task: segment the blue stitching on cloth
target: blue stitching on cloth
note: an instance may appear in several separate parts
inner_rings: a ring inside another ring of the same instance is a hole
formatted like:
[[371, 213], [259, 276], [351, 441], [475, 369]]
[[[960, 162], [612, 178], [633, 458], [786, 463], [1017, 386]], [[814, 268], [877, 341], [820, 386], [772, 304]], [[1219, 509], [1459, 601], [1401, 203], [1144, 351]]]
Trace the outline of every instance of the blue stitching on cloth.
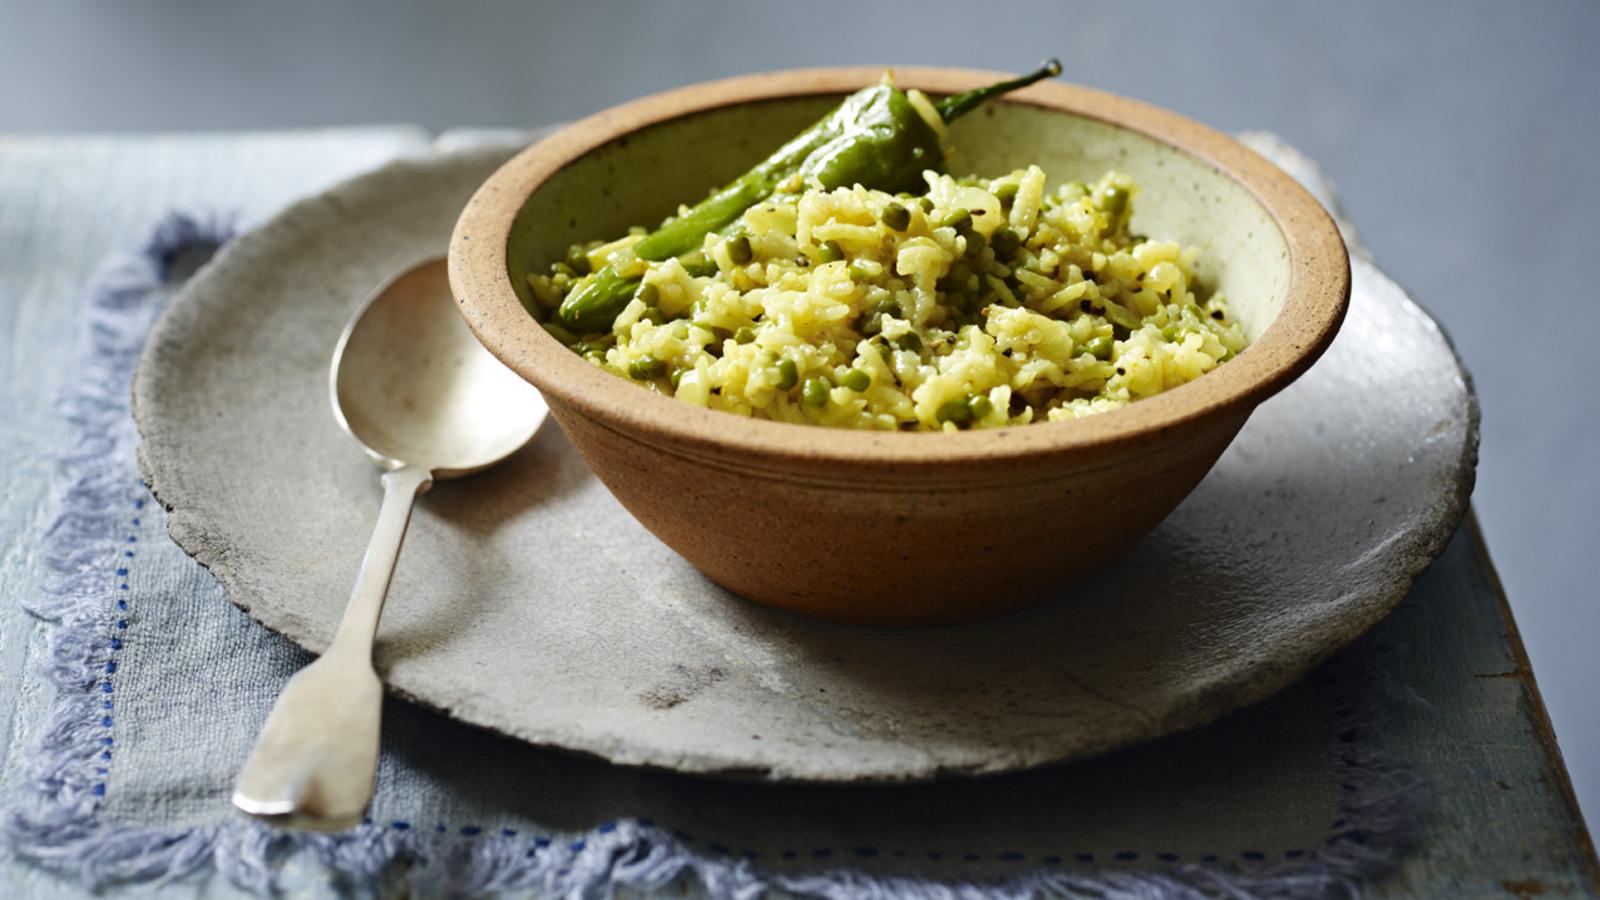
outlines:
[[[1344, 693], [1335, 712], [1337, 736], [1329, 753], [1330, 774], [1343, 791], [1340, 816], [1322, 848], [1285, 850], [1283, 862], [1268, 865], [1261, 851], [1239, 851], [1239, 868], [1221, 868], [1219, 853], [1186, 864], [1170, 850], [1155, 854], [1162, 871], [1121, 868], [1062, 869], [1063, 854], [999, 879], [946, 883], [922, 877], [879, 876], [839, 866], [807, 874], [757, 870], [750, 861], [761, 854], [706, 841], [711, 856], [690, 849], [697, 839], [644, 818], [604, 823], [587, 834], [558, 842], [551, 836], [520, 837], [513, 828], [491, 834], [478, 825], [420, 831], [406, 820], [364, 824], [339, 835], [288, 834], [239, 818], [194, 829], [116, 828], [95, 818], [109, 783], [113, 741], [116, 659], [133, 615], [126, 598], [137, 535], [126, 534], [129, 381], [150, 320], [150, 297], [167, 282], [172, 263], [187, 250], [222, 247], [236, 232], [232, 220], [172, 214], [157, 225], [139, 254], [115, 259], [92, 280], [84, 379], [60, 404], [78, 437], [63, 460], [76, 479], [61, 499], [61, 513], [43, 538], [50, 579], [46, 595], [27, 604], [30, 612], [55, 622], [44, 673], [60, 690], [33, 767], [40, 804], [31, 812], [0, 810], [0, 840], [16, 853], [75, 876], [92, 888], [115, 882], [166, 882], [212, 868], [242, 888], [267, 892], [275, 886], [275, 864], [290, 852], [308, 851], [336, 875], [371, 884], [399, 859], [413, 862], [404, 875], [413, 893], [465, 895], [526, 888], [547, 895], [591, 895], [619, 885], [649, 891], [692, 876], [714, 897], [753, 898], [771, 887], [826, 898], [885, 897], [940, 898], [981, 893], [1012, 897], [1089, 895], [1106, 898], [1357, 894], [1368, 878], [1391, 867], [1413, 839], [1428, 790], [1410, 766], [1359, 745], [1376, 704], [1358, 704]], [[1093, 867], [1101, 857], [1127, 863], [1141, 858], [1136, 850], [1073, 853], [1075, 863]], [[835, 848], [774, 851], [784, 860], [834, 858]], [[982, 860], [980, 852], [951, 853], [927, 851], [929, 861]], [[873, 860], [883, 851], [863, 845], [840, 855]], [[992, 858], [1017, 865], [1029, 862], [1021, 851], [1000, 851]]]
[[[117, 672], [118, 664], [113, 655], [123, 648], [122, 639], [107, 635], [107, 657], [101, 670], [102, 674], [98, 681], [90, 681], [85, 688], [92, 691], [97, 684], [100, 694], [113, 695], [115, 690], [111, 677]], [[109, 696], [101, 700], [100, 707], [104, 714], [100, 717], [99, 724], [107, 733], [101, 737], [101, 745], [108, 748], [114, 746], [114, 702]], [[96, 799], [105, 797], [108, 788], [106, 779], [110, 774], [109, 766], [93, 766], [93, 773], [101, 779], [92, 784], [91, 793]], [[127, 580], [130, 576], [130, 566], [122, 565], [114, 570], [118, 591], [129, 591], [132, 587]], [[119, 598], [113, 603], [117, 613], [123, 613], [131, 609], [127, 600]], [[109, 763], [112, 758], [112, 750], [106, 749], [98, 754], [98, 760]], [[135, 511], [142, 510], [146, 500], [136, 496], [131, 503]], [[119, 631], [127, 629], [128, 623], [125, 618], [119, 618], [113, 625]], [[141, 517], [135, 516], [130, 519], [131, 526], [138, 527], [141, 523]], [[130, 534], [125, 541], [132, 544], [137, 538]], [[125, 558], [134, 558], [134, 553], [128, 550]]]

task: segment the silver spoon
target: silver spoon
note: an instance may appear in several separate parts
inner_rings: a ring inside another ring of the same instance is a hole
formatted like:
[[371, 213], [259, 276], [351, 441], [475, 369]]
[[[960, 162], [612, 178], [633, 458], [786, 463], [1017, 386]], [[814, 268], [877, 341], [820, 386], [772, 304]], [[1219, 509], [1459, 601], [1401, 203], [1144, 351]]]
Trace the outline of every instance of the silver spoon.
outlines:
[[393, 278], [370, 297], [348, 324], [335, 349], [330, 382], [334, 414], [339, 423], [383, 469], [384, 499], [338, 631], [322, 657], [291, 678], [275, 705], [236, 783], [233, 802], [239, 809], [277, 825], [323, 831], [343, 830], [359, 822], [371, 798], [378, 759], [382, 687], [372, 663], [373, 639], [415, 499], [436, 480], [473, 473], [501, 461], [532, 439], [546, 418], [548, 408], [536, 390], [504, 366], [479, 345], [456, 310], [442, 258], [425, 261]]

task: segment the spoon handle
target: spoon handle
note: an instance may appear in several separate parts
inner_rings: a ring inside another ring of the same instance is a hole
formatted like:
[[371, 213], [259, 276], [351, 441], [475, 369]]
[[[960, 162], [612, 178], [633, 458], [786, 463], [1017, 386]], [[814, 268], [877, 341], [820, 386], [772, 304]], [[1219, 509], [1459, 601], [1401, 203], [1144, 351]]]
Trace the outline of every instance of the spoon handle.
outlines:
[[326, 654], [347, 654], [370, 666], [373, 642], [391, 579], [402, 545], [415, 499], [432, 485], [432, 475], [428, 470], [411, 466], [404, 466], [384, 472], [382, 477], [385, 493], [375, 527], [340, 624]]
[[375, 633], [415, 499], [433, 483], [430, 471], [407, 466], [384, 473], [385, 495], [375, 528], [338, 630], [324, 655], [290, 679], [276, 703], [236, 783], [233, 804], [241, 810], [278, 826], [324, 831], [340, 831], [359, 822], [371, 798], [378, 756], [382, 685], [370, 661]]

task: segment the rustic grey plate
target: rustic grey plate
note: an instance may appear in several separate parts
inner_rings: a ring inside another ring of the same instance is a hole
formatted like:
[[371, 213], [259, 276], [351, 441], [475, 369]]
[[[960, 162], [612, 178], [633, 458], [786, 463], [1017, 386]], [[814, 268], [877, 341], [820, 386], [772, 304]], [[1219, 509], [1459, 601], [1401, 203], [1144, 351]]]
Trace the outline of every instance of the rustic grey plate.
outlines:
[[[810, 622], [744, 601], [711, 584], [632, 520], [591, 475], [555, 428], [500, 469], [438, 487], [419, 504], [380, 632], [377, 665], [394, 691], [467, 721], [538, 744], [689, 772], [814, 781], [895, 781], [1013, 770], [1086, 756], [1205, 722], [1278, 691], [1389, 612], [1444, 544], [1466, 507], [1476, 455], [1476, 407], [1466, 376], [1437, 325], [1371, 264], [1356, 258], [1351, 312], [1335, 345], [1307, 376], [1261, 408], [1198, 491], [1126, 557], [1043, 606], [982, 624], [915, 630], [885, 630]], [[380, 502], [375, 469], [334, 423], [327, 403], [327, 363], [342, 325], [375, 284], [412, 261], [442, 252], [458, 209], [508, 151], [496, 148], [397, 163], [301, 203], [230, 244], [176, 300], [153, 332], [137, 373], [134, 408], [143, 437], [141, 464], [180, 545], [215, 573], [234, 602], [263, 624], [316, 651], [331, 637]], [[1062, 510], [1060, 552], [1072, 553], [1072, 532], [1115, 510]]]

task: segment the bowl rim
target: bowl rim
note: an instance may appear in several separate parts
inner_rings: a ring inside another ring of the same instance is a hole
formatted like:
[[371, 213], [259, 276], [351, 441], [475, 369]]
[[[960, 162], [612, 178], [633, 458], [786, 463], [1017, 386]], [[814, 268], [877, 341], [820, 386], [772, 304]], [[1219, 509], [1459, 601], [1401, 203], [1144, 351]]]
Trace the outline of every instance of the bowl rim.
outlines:
[[[1158, 106], [1060, 81], [1042, 82], [1000, 100], [1085, 117], [1142, 135], [1202, 162], [1247, 190], [1277, 224], [1289, 250], [1291, 275], [1285, 302], [1272, 324], [1236, 358], [1191, 382], [1119, 409], [1078, 419], [948, 433], [856, 431], [756, 419], [678, 402], [602, 370], [566, 348], [527, 313], [513, 288], [506, 261], [513, 222], [527, 200], [550, 176], [590, 152], [643, 128], [733, 105], [851, 92], [880, 78], [884, 67], [852, 66], [799, 69], [732, 77], [666, 91], [614, 106], [572, 124], [517, 153], [482, 184], [463, 208], [449, 243], [449, 276], [458, 306], [475, 335], [493, 355], [562, 406], [574, 407], [591, 421], [667, 452], [727, 465], [736, 461], [757, 469], [920, 467], [1097, 452], [1152, 440], [1218, 416], [1243, 416], [1304, 372], [1330, 344], [1348, 308], [1350, 272], [1346, 246], [1330, 215], [1300, 183], [1240, 142], [1209, 127]], [[893, 67], [896, 84], [943, 95], [1008, 77], [1004, 73], [944, 67]]]

